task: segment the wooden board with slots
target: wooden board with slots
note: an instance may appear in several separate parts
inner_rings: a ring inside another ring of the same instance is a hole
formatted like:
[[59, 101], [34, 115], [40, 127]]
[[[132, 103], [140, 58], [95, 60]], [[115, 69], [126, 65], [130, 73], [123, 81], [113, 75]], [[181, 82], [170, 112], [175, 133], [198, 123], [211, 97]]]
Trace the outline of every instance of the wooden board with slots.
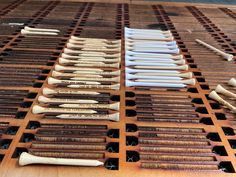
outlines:
[[[193, 176], [236, 176], [236, 95], [236, 67], [235, 63], [236, 47], [236, 8], [227, 8], [222, 6], [206, 7], [195, 5], [176, 6], [171, 4], [134, 4], [87, 2], [34, 1], [26, 0], [2, 0], [0, 6], [0, 150], [0, 176], [4, 177], [71, 176], [112, 176], [116, 177], [127, 176], [145, 177], [164, 176], [169, 177], [174, 175], [182, 177]], [[222, 51], [216, 53], [197, 43], [196, 38]]]

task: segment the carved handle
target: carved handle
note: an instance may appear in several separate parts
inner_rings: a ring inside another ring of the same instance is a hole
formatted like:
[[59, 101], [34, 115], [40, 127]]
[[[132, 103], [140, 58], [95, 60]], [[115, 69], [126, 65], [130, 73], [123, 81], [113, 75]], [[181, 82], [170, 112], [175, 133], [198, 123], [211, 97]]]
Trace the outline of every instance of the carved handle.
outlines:
[[22, 166], [33, 164], [39, 164], [56, 165], [63, 165], [80, 166], [100, 166], [104, 165], [104, 163], [100, 161], [96, 160], [78, 159], [59, 158], [44, 157], [41, 157], [33, 155], [32, 155], [26, 152], [22, 152], [19, 159], [19, 165]]

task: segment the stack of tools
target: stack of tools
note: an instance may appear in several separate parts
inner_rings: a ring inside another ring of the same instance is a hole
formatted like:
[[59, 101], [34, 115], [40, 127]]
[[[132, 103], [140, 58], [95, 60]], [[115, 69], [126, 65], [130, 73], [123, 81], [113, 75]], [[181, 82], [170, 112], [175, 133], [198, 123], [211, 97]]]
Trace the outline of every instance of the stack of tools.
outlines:
[[188, 85], [195, 85], [195, 79], [192, 78], [192, 73], [187, 71], [189, 67], [186, 65], [182, 55], [181, 55], [177, 44], [172, 35], [170, 31], [153, 30], [149, 30], [135, 29], [125, 28], [125, 36], [126, 58], [125, 56], [126, 64], [126, 86], [130, 87], [135, 86], [161, 87], [182, 88]]

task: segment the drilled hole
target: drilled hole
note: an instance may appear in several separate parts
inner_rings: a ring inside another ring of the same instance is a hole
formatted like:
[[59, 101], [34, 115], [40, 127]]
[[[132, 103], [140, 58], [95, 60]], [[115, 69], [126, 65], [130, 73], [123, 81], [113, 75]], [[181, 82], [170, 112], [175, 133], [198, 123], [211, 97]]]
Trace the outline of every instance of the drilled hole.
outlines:
[[136, 132], [138, 129], [137, 125], [133, 124], [126, 124], [126, 132]]
[[108, 137], [113, 138], [119, 138], [119, 129], [110, 129], [107, 134]]
[[126, 106], [135, 106], [136, 105], [135, 101], [131, 100], [126, 100]]
[[126, 151], [126, 162], [136, 162], [140, 160], [139, 153], [135, 151]]
[[126, 145], [129, 146], [134, 146], [138, 145], [138, 138], [133, 136], [126, 136]]
[[208, 133], [207, 138], [211, 140], [212, 141], [221, 142], [221, 141], [220, 137], [218, 133]]
[[35, 139], [34, 134], [26, 133], [24, 133], [21, 138], [20, 141], [20, 142], [24, 142], [25, 143], [33, 141]]
[[214, 146], [212, 150], [212, 152], [217, 154], [221, 156], [227, 156], [228, 155], [225, 148], [223, 147], [225, 146]]
[[225, 135], [230, 136], [236, 135], [235, 134], [234, 129], [233, 129], [229, 127], [222, 127], [223, 130]]
[[137, 115], [136, 111], [132, 110], [126, 110], [126, 116], [128, 117], [132, 117]]

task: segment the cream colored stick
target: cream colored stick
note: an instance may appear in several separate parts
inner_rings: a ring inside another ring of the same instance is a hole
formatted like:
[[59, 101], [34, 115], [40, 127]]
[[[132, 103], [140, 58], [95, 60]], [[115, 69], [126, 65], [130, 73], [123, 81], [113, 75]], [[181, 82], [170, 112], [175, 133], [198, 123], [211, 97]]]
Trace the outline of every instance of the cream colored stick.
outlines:
[[215, 100], [221, 104], [225, 106], [229, 109], [234, 113], [236, 113], [236, 107], [232, 105], [219, 96], [215, 91], [211, 91], [213, 92], [210, 92], [209, 97], [210, 98]]
[[48, 84], [50, 85], [54, 85], [61, 84], [65, 85], [76, 84], [74, 85], [78, 84], [93, 85], [98, 85], [102, 84], [99, 82], [83, 81], [75, 80], [77, 81], [67, 80], [61, 80], [50, 77], [48, 79]]
[[64, 73], [56, 71], [52, 71], [52, 77], [63, 77], [61, 78], [65, 77], [67, 78], [76, 77], [80, 77], [95, 78], [103, 78], [103, 77], [102, 75], [90, 74], [83, 74], [85, 73], [78, 74], [68, 73]]
[[47, 87], [42, 89], [44, 90], [42, 91], [44, 95], [59, 95], [63, 94], [70, 95], [93, 95], [91, 96], [95, 95], [99, 95], [102, 93], [91, 91], [85, 91], [70, 89], [55, 89], [47, 88]]
[[217, 87], [215, 89], [216, 92], [219, 93], [220, 93], [231, 98], [235, 98], [236, 100], [236, 94], [227, 90], [219, 84], [218, 86], [217, 84]]
[[78, 72], [84, 71], [89, 72], [87, 71], [92, 72], [102, 72], [105, 70], [94, 68], [89, 68], [75, 67], [67, 67], [60, 65], [56, 64], [54, 69], [57, 71], [80, 71]]
[[67, 54], [72, 54], [80, 56], [89, 56], [93, 57], [91, 56], [97, 57], [95, 56], [100, 57], [108, 57], [112, 58], [116, 57], [114, 58], [120, 57], [120, 53], [110, 54], [105, 53], [105, 52], [94, 51], [90, 51], [74, 50], [66, 48], [64, 48], [64, 53]]
[[62, 119], [67, 119], [82, 120], [80, 119], [85, 120], [83, 119], [88, 120], [108, 120], [118, 122], [119, 120], [119, 113], [116, 113], [112, 114], [105, 115], [95, 114], [89, 114], [91, 115], [85, 114], [64, 114], [58, 115], [55, 117]]
[[72, 73], [77, 74], [93, 74], [105, 76], [119, 76], [121, 72], [120, 70], [116, 70], [118, 71], [107, 72], [103, 71], [105, 72], [98, 72], [94, 71], [96, 72], [86, 71], [75, 71]]
[[110, 68], [119, 68], [120, 64], [119, 63], [107, 64], [103, 62], [91, 61], [76, 61], [68, 60], [63, 58], [59, 58], [59, 64], [65, 64], [77, 66], [81, 67], [82, 66], [95, 67], [99, 67], [103, 68], [101, 67]]
[[21, 32], [21, 34], [26, 35], [53, 35], [54, 36], [59, 34], [57, 33], [52, 32], [48, 32], [34, 31], [29, 31], [22, 29]]
[[77, 63], [79, 64], [74, 64], [74, 66], [83, 67], [93, 67], [108, 68], [117, 68], [117, 70], [120, 66], [120, 64], [119, 63], [109, 64], [89, 64]]
[[109, 47], [121, 47], [121, 44], [119, 43], [110, 43], [102, 42], [96, 41], [98, 42], [88, 41], [84, 40], [86, 41], [80, 41], [72, 39], [69, 39], [68, 43], [80, 45], [86, 46], [97, 47], [95, 46], [100, 47], [100, 46]]
[[225, 59], [229, 61], [230, 61], [235, 57], [231, 54], [229, 54], [222, 51], [204, 42], [198, 39], [195, 40], [195, 41], [200, 44], [213, 51], [220, 55]]
[[102, 75], [90, 74], [85, 74], [83, 73], [79, 74], [67, 73], [63, 73], [55, 71], [52, 72], [52, 77], [68, 78], [75, 77], [79, 77], [94, 78], [103, 78], [103, 77]]
[[100, 161], [96, 160], [78, 159], [58, 158], [47, 157], [43, 157], [32, 155], [26, 152], [22, 152], [19, 158], [19, 165], [22, 166], [34, 164], [38, 164], [55, 165], [62, 165], [79, 166], [90, 166], [94, 167], [96, 166], [100, 166], [104, 165], [104, 163]]
[[34, 114], [49, 113], [63, 113], [78, 114], [78, 113], [85, 114], [92, 114], [97, 113], [97, 111], [88, 109], [80, 109], [64, 108], [52, 108], [42, 107], [38, 105], [34, 105], [32, 109], [32, 113]]
[[118, 52], [122, 49], [118, 48], [114, 48], [98, 47], [99, 48], [88, 46], [84, 46], [72, 44], [71, 43], [67, 43], [67, 48], [72, 49], [84, 51], [96, 51], [111, 52]]
[[74, 80], [77, 81], [75, 80], [84, 81], [91, 81], [106, 82], [114, 82], [119, 83], [120, 81], [120, 77], [118, 76], [119, 77], [107, 78], [96, 78], [82, 77], [74, 77], [70, 78], [70, 80]]
[[63, 103], [68, 104], [68, 103], [72, 104], [96, 104], [99, 102], [95, 100], [83, 99], [64, 99], [54, 98], [50, 98], [43, 96], [39, 96], [38, 99], [39, 102], [42, 103], [52, 103], [65, 104]]
[[115, 58], [111, 59], [104, 57], [82, 57], [76, 56], [65, 54], [63, 53], [61, 56], [61, 58], [73, 61], [93, 61], [100, 62], [111, 63], [115, 63], [120, 62], [120, 57]]
[[120, 84], [114, 84], [112, 85], [67, 85], [68, 88], [72, 88], [85, 89], [106, 89], [119, 90], [120, 86]]
[[109, 40], [105, 39], [93, 38], [82, 38], [74, 36], [71, 36], [71, 39], [78, 41], [83, 41], [96, 43], [97, 42], [114, 43], [113, 44], [115, 43], [116, 45], [117, 43], [120, 44], [121, 42], [121, 40]]
[[118, 101], [117, 103], [109, 104], [66, 104], [68, 103], [64, 104], [60, 104], [59, 107], [66, 108], [74, 108], [85, 109], [83, 108], [90, 109], [106, 109], [119, 110], [119, 107], [120, 103]]
[[120, 70], [115, 71], [107, 72], [101, 69], [93, 68], [89, 68], [73, 67], [67, 67], [59, 65], [56, 64], [54, 69], [57, 71], [71, 71], [72, 73], [72, 70], [74, 74], [79, 74], [77, 75], [85, 74], [89, 74], [89, 75], [91, 74], [109, 76], [109, 75], [114, 76], [119, 76], [120, 74]]
[[106, 64], [104, 62], [98, 61], [92, 61], [82, 60], [84, 61], [79, 60], [75, 60], [65, 59], [61, 57], [60, 57], [58, 61], [59, 61], [59, 64], [69, 64], [73, 65], [76, 64], [92, 64], [92, 65], [96, 64], [100, 65], [101, 64]]
[[60, 31], [56, 29], [52, 29], [40, 28], [33, 28], [26, 26], [23, 28], [27, 31], [37, 31], [46, 32], [50, 32], [59, 33]]
[[236, 87], [236, 79], [235, 78], [231, 78], [228, 82], [228, 84], [234, 87]]

